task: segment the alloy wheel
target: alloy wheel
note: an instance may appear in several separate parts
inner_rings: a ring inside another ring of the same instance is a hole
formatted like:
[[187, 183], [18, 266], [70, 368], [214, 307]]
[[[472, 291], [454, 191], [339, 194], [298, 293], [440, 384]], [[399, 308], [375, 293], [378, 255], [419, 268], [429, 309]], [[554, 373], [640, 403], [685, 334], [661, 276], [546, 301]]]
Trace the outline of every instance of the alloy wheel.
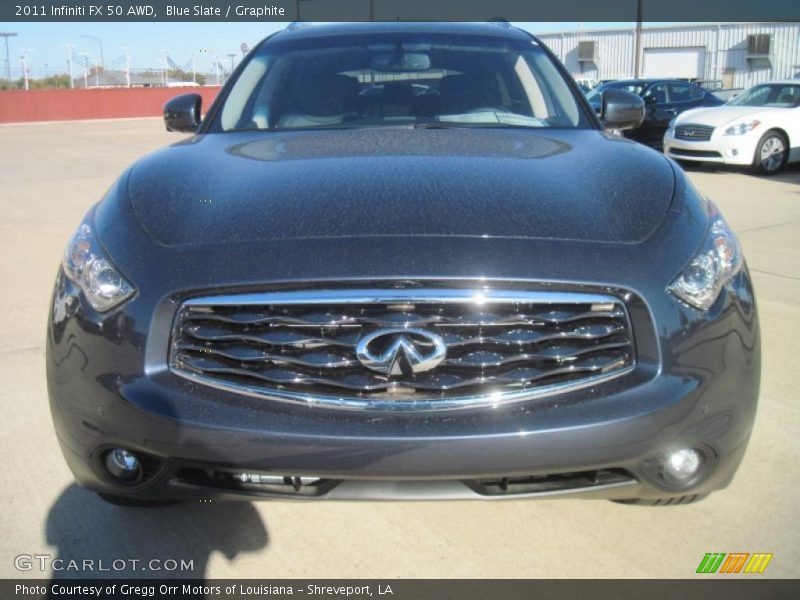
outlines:
[[762, 145], [759, 154], [761, 165], [764, 171], [771, 173], [776, 171], [783, 163], [786, 151], [786, 147], [781, 136], [774, 135], [765, 140]]

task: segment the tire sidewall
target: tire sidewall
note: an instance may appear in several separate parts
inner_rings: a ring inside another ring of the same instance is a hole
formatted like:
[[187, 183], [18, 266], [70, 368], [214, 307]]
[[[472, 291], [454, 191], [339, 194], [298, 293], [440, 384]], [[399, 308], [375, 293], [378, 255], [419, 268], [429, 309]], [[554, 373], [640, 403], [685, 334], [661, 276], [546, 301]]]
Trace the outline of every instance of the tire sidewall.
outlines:
[[[757, 144], [753, 160], [752, 168], [757, 174], [764, 175], [773, 175], [780, 171], [786, 163], [788, 157], [789, 149], [788, 141], [784, 135], [778, 131], [774, 130], [770, 130], [763, 135]], [[761, 162], [761, 152], [765, 143], [772, 137], [778, 137], [782, 142], [786, 150], [782, 161], [777, 168], [771, 171], [765, 170]]]

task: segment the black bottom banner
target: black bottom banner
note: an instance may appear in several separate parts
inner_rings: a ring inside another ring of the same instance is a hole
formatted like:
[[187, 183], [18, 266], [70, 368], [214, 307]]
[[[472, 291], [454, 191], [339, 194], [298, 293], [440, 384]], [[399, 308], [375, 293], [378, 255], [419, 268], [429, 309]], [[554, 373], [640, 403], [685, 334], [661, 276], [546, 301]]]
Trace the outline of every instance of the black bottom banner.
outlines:
[[81, 600], [86, 599], [128, 599], [151, 598], [166, 599], [251, 600], [259, 598], [281, 598], [352, 599], [375, 598], [396, 600], [447, 599], [559, 599], [588, 598], [597, 599], [650, 598], [664, 600], [693, 598], [760, 599], [800, 598], [800, 585], [797, 580], [779, 580], [753, 579], [739, 580], [718, 578], [690, 580], [379, 580], [258, 580], [188, 580], [172, 579], [126, 580], [118, 579], [0, 580], [0, 598]]

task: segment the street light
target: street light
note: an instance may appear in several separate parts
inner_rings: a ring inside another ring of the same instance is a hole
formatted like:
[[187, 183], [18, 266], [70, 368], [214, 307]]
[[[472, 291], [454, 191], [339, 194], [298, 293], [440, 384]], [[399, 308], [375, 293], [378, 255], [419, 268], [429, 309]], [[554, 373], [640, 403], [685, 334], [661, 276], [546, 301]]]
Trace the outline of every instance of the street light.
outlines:
[[127, 46], [123, 46], [122, 48], [125, 53], [126, 60], [125, 67], [126, 81], [126, 85], [129, 89], [131, 87], [130, 68], [130, 61], [131, 57], [130, 54], [131, 48]]
[[6, 59], [6, 76], [9, 83], [11, 79], [11, 74], [9, 46], [8, 38], [17, 36], [17, 33], [13, 32], [0, 32], [0, 37], [3, 37], [5, 39]]
[[169, 74], [168, 70], [169, 66], [169, 55], [167, 49], [162, 50], [164, 71], [163, 72], [163, 84], [165, 87], [169, 87]]
[[24, 82], [24, 88], [26, 91], [29, 90], [29, 66], [28, 57], [30, 53], [34, 50], [29, 48], [21, 49], [21, 59], [23, 72]]
[[99, 44], [100, 54], [100, 64], [104, 71], [103, 45], [102, 38], [88, 34], [82, 34], [81, 37], [91, 39], [95, 41]]
[[643, 5], [643, 0], [637, 0], [637, 18], [635, 34], [635, 41], [634, 74], [634, 78], [639, 78], [641, 69], [640, 68], [641, 43], [642, 33]]
[[80, 55], [84, 60], [84, 89], [88, 89], [88, 66], [90, 54], [86, 53], [81, 53]]
[[75, 46], [74, 44], [63, 44], [67, 51], [67, 58], [69, 74], [70, 82], [70, 88], [74, 90], [74, 85], [73, 66], [72, 57]]
[[298, 22], [302, 20], [300, 16], [300, 3], [303, 2], [307, 2], [310, 0], [296, 0], [296, 19], [294, 19]]

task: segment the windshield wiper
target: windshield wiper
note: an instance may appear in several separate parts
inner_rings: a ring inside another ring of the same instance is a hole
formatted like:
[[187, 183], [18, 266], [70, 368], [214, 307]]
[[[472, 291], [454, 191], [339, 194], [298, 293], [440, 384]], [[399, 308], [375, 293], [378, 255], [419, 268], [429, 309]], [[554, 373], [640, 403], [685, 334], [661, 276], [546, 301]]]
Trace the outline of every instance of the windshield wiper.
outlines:
[[530, 129], [541, 129], [537, 126], [494, 122], [490, 123], [458, 122], [425, 122], [412, 124], [414, 129], [447, 129], [470, 128], [493, 128]]

